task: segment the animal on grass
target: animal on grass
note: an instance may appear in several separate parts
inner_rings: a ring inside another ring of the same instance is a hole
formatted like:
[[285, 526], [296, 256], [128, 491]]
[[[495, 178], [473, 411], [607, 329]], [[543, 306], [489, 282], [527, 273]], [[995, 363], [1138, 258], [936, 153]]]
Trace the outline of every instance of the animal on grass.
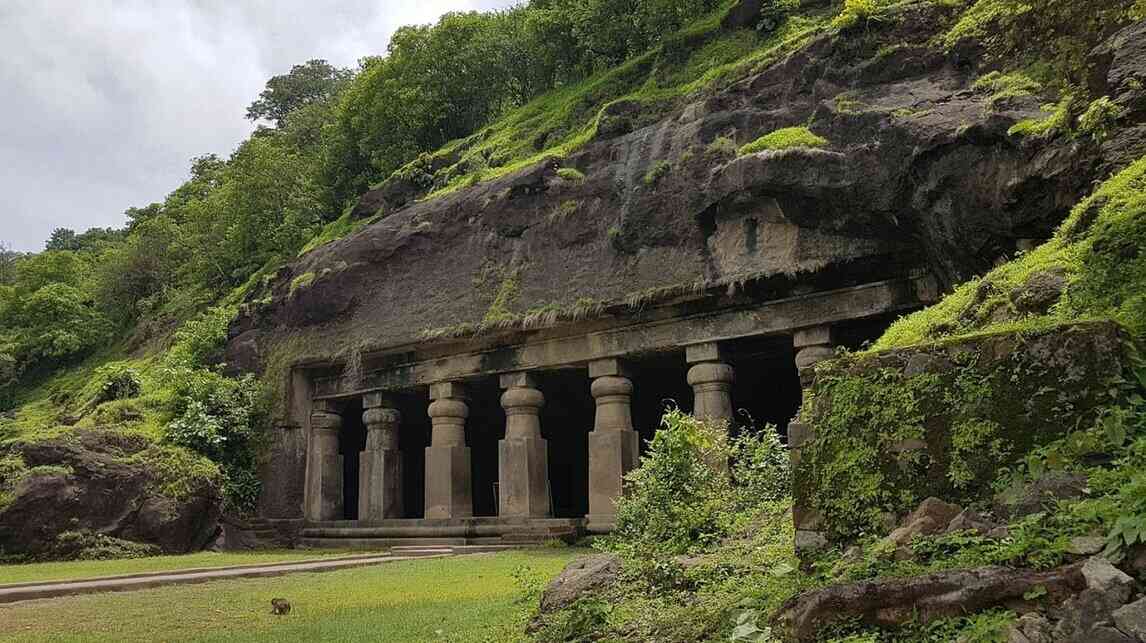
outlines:
[[272, 614], [277, 615], [286, 615], [290, 613], [291, 609], [291, 604], [288, 600], [281, 598], [274, 598], [271, 600], [272, 610]]

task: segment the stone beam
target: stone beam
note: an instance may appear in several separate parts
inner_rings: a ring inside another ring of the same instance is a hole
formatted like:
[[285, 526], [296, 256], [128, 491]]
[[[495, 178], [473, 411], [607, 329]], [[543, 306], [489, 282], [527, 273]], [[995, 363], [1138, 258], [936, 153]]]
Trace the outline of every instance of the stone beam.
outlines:
[[725, 341], [743, 337], [792, 333], [798, 329], [879, 315], [918, 307], [934, 301], [937, 295], [934, 279], [926, 276], [885, 281], [766, 302], [750, 307], [740, 307], [645, 323], [635, 323], [612, 329], [421, 361], [367, 374], [362, 385], [354, 385], [339, 378], [326, 378], [315, 381], [315, 399], [336, 398], [362, 394], [374, 390], [399, 390], [441, 382], [520, 371], [540, 370], [570, 366], [637, 353], [681, 349], [689, 345]]

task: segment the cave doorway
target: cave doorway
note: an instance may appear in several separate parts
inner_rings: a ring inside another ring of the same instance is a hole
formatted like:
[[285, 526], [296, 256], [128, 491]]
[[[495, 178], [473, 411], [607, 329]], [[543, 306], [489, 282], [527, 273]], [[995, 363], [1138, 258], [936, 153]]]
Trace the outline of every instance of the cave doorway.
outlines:
[[629, 362], [633, 384], [632, 409], [633, 424], [640, 437], [640, 453], [645, 453], [649, 442], [661, 425], [661, 419], [667, 409], [676, 407], [687, 413], [691, 413], [693, 408], [693, 392], [687, 381], [688, 367], [685, 360], [684, 350], [651, 354], [632, 358]]
[[731, 392], [734, 413], [733, 432], [762, 430], [769, 425], [786, 441], [788, 423], [796, 416], [802, 400], [802, 390], [795, 362], [795, 355], [791, 335], [750, 337], [727, 342], [723, 347], [729, 362], [734, 367], [735, 377]]
[[546, 399], [540, 415], [542, 436], [547, 440], [547, 457], [551, 504], [554, 518], [579, 518], [588, 513], [588, 435], [594, 424], [595, 404], [590, 391], [590, 382], [586, 369], [564, 369], [537, 374], [539, 387]]
[[425, 491], [425, 449], [430, 445], [431, 435], [431, 423], [428, 414], [429, 397], [427, 387], [392, 394], [389, 399], [400, 414], [399, 445], [402, 467], [401, 477], [402, 483], [403, 518], [420, 518], [424, 516]]
[[467, 382], [469, 401], [469, 416], [466, 423], [466, 441], [470, 449], [471, 471], [471, 488], [474, 516], [496, 516], [498, 512], [497, 485], [498, 479], [498, 442], [504, 437], [506, 417], [500, 402], [501, 392], [497, 376]]
[[339, 452], [342, 457], [342, 493], [343, 507], [342, 518], [348, 520], [358, 520], [359, 484], [359, 465], [360, 453], [366, 446], [366, 430], [363, 420], [363, 408], [361, 398], [354, 398], [345, 402], [342, 408], [342, 424], [339, 437]]

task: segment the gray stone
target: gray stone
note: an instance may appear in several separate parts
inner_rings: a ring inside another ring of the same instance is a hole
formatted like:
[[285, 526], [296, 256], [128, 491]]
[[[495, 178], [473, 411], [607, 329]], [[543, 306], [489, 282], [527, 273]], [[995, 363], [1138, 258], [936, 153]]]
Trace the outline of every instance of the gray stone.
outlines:
[[798, 554], [812, 553], [824, 549], [829, 544], [827, 539], [820, 531], [801, 530], [797, 529], [795, 533], [795, 548]]
[[598, 554], [577, 559], [567, 565], [565, 569], [546, 587], [541, 596], [540, 607], [542, 613], [549, 613], [570, 605], [588, 593], [606, 587], [614, 583], [621, 568], [620, 558], [611, 554]]
[[1128, 600], [1134, 582], [1132, 578], [1114, 566], [1104, 558], [1098, 557], [1092, 557], [1086, 561], [1082, 568], [1082, 573], [1088, 588], [1106, 593], [1111, 593], [1118, 597], [1119, 602], [1123, 603]]
[[952, 533], [962, 531], [969, 531], [978, 534], [987, 534], [998, 526], [991, 522], [977, 512], [970, 509], [965, 509], [952, 519], [945, 530], [945, 533]]
[[1032, 613], [1023, 615], [1008, 627], [1007, 634], [1007, 643], [1053, 643], [1052, 635], [1053, 627], [1049, 620], [1040, 615]]
[[1140, 641], [1146, 641], [1146, 597], [1119, 608], [1112, 613], [1112, 618], [1115, 624], [1120, 631], [1136, 638]]
[[1082, 536], [1080, 537], [1072, 537], [1067, 548], [1067, 552], [1075, 555], [1084, 556], [1091, 556], [1097, 554], [1103, 550], [1105, 546], [1105, 539], [1101, 537], [1091, 536]]

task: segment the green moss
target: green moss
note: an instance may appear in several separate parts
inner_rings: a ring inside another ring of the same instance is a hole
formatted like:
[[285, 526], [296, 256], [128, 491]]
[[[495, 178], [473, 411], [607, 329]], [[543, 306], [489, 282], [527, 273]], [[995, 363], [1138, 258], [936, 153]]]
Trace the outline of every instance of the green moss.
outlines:
[[308, 271], [293, 278], [290, 284], [289, 294], [292, 295], [297, 291], [309, 287], [315, 280], [318, 276], [313, 272]]
[[732, 138], [725, 136], [720, 136], [716, 138], [707, 146], [706, 151], [710, 154], [725, 156], [736, 156], [738, 148]]
[[352, 207], [348, 207], [339, 218], [325, 225], [320, 232], [316, 235], [299, 251], [298, 256], [302, 256], [321, 246], [346, 237], [364, 227], [381, 219], [385, 215], [380, 211], [367, 218], [355, 220], [351, 218]]
[[584, 181], [586, 177], [580, 170], [570, 167], [562, 167], [557, 170], [557, 175], [561, 178], [569, 181], [580, 182]]
[[828, 143], [826, 139], [815, 134], [805, 127], [790, 127], [773, 131], [739, 148], [738, 154], [742, 156], [768, 150], [781, 150], [800, 147], [809, 148], [825, 147]]
[[1115, 126], [1117, 120], [1122, 117], [1124, 110], [1118, 106], [1106, 95], [1093, 101], [1078, 119], [1078, 130], [1080, 134], [1087, 135], [1099, 143], [1103, 142], [1108, 137]]
[[838, 29], [848, 29], [875, 18], [879, 7], [876, 0], [845, 0], [840, 14], [833, 19], [832, 26]]
[[993, 110], [1002, 102], [1008, 99], [1035, 95], [1043, 90], [1043, 85], [1024, 71], [1015, 71], [1004, 73], [996, 70], [985, 75], [976, 80], [973, 86], [975, 89], [989, 94], [988, 107]]
[[574, 200], [564, 200], [559, 203], [552, 211], [548, 217], [550, 222], [558, 223], [577, 213], [580, 204]]
[[493, 301], [484, 316], [482, 321], [483, 325], [503, 323], [515, 320], [518, 316], [510, 308], [520, 295], [520, 288], [519, 275], [517, 271], [513, 271], [505, 276], [498, 289]]
[[668, 161], [662, 160], [658, 160], [652, 164], [644, 176], [643, 181], [646, 186], [650, 187], [654, 187], [665, 177], [672, 171], [672, 165]]

